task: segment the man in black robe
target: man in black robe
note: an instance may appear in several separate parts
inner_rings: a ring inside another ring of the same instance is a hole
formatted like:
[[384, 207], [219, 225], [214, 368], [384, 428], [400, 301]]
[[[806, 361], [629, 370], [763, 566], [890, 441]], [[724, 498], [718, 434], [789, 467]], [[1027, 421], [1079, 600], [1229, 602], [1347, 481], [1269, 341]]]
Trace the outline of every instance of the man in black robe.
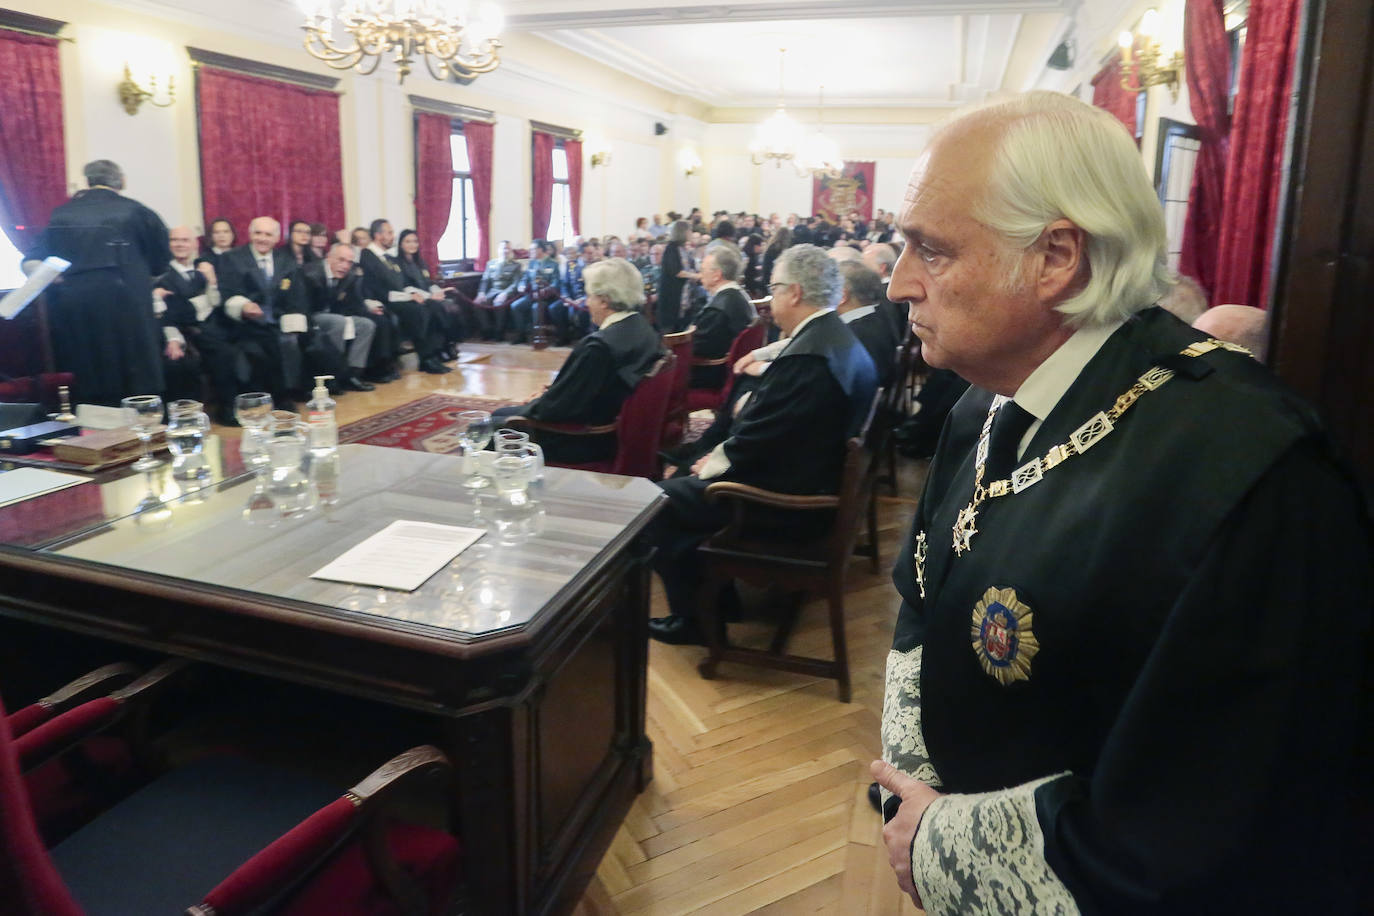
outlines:
[[[948, 420], [894, 579], [903, 600], [888, 666], [882, 733], [886, 760], [872, 769], [891, 797], [883, 837], [900, 886], [930, 913], [1358, 912], [1370, 903], [1371, 624], [1374, 586], [1370, 525], [1354, 486], [1335, 460], [1313, 411], [1242, 350], [1207, 338], [1152, 305], [1170, 283], [1163, 217], [1132, 139], [1111, 115], [1066, 95], [1029, 93], [967, 114], [940, 131], [913, 171], [898, 226], [908, 242], [891, 281], [891, 296], [906, 302], [927, 363], [955, 371], [973, 383]], [[1073, 180], [1035, 182], [1060, 170]]]
[[209, 411], [216, 421], [228, 425], [238, 425], [233, 416], [234, 398], [248, 380], [247, 372], [240, 378], [239, 369], [248, 367], [220, 323], [211, 319], [221, 302], [215, 269], [209, 261], [196, 259], [196, 238], [190, 226], [177, 226], [168, 231], [172, 257], [165, 269], [154, 281], [155, 311], [159, 311], [165, 339], [164, 370], [167, 380], [166, 399], [186, 398], [201, 399], [202, 371], [210, 378], [212, 396]]
[[[653, 566], [663, 580], [671, 614], [649, 622], [651, 637], [669, 643], [702, 643], [703, 637], [695, 618], [701, 574], [695, 551], [701, 542], [726, 524], [728, 508], [706, 502], [705, 488], [715, 480], [733, 481], [789, 494], [831, 494], [839, 492], [848, 439], [859, 431], [871, 406], [878, 382], [873, 362], [852, 332], [833, 311], [842, 290], [836, 264], [814, 245], [790, 247], [777, 261], [772, 278], [774, 319], [790, 339], [733, 419], [727, 438], [694, 464], [689, 475], [675, 475], [661, 484], [670, 503], [650, 524], [643, 537], [657, 549]], [[815, 537], [816, 512], [803, 518], [787, 517], [768, 525], [769, 537]]]
[[[493, 410], [495, 418], [524, 417], [548, 423], [570, 423], [597, 426], [614, 422], [626, 398], [662, 355], [661, 337], [639, 309], [644, 300], [641, 278], [634, 266], [621, 257], [588, 264], [584, 277], [587, 309], [597, 329], [577, 343], [551, 385], [526, 404]], [[549, 461], [568, 464], [579, 464], [613, 459], [618, 448], [616, 435], [564, 435], [539, 430], [536, 437]]]
[[[751, 302], [738, 283], [743, 262], [737, 248], [730, 244], [721, 243], [709, 246], [700, 266], [700, 280], [710, 298], [694, 317], [693, 356], [704, 359], [721, 359], [727, 355], [737, 335], [751, 324], [757, 314]], [[731, 369], [727, 365], [693, 367], [688, 384], [694, 388], [719, 388]]]
[[843, 295], [836, 311], [863, 345], [873, 359], [878, 372], [879, 384], [885, 387], [890, 384], [896, 367], [897, 349], [901, 341], [890, 320], [880, 309], [880, 303], [885, 297], [881, 280], [877, 274], [856, 260], [840, 263], [839, 269], [843, 283]]
[[389, 352], [394, 331], [380, 303], [367, 304], [361, 296], [361, 271], [354, 265], [355, 251], [350, 244], [336, 243], [329, 248], [326, 259], [309, 262], [300, 271], [299, 294], [303, 300], [299, 306], [330, 340], [332, 348], [346, 355], [348, 370], [337, 382], [342, 391], [371, 391], [376, 387], [364, 380], [374, 348]]
[[116, 406], [124, 396], [164, 393], [162, 365], [163, 335], [152, 310], [152, 277], [162, 272], [170, 259], [166, 226], [151, 209], [120, 194], [125, 182], [121, 167], [107, 160], [95, 160], [84, 167], [89, 188], [55, 209], [36, 248], [27, 256], [37, 262], [54, 255], [72, 263], [64, 275], [48, 289], [48, 319], [56, 368], [74, 374], [72, 393], [76, 402]]

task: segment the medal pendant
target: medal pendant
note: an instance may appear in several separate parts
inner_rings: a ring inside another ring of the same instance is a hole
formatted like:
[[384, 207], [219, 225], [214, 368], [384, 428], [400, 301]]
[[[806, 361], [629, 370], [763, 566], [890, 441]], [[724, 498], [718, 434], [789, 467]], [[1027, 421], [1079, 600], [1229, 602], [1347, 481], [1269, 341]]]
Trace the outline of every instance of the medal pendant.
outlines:
[[961, 510], [958, 515], [953, 531], [953, 546], [958, 556], [971, 548], [971, 538], [977, 533], [976, 522], [976, 509], [971, 505]]

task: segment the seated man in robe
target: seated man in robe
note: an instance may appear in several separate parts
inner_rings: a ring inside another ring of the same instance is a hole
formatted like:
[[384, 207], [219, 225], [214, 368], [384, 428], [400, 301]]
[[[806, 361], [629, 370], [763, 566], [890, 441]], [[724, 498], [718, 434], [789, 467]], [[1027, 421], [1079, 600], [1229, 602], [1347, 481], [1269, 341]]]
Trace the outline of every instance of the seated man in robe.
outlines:
[[310, 315], [310, 320], [321, 328], [335, 349], [346, 354], [348, 369], [346, 376], [337, 380], [342, 391], [371, 391], [376, 387], [364, 380], [374, 344], [380, 339], [383, 349], [392, 345], [394, 331], [382, 305], [374, 300], [370, 304], [362, 298], [362, 273], [354, 267], [354, 250], [350, 244], [335, 243], [329, 250], [326, 259], [309, 262], [301, 271], [300, 294], [302, 298], [301, 311]]
[[233, 403], [242, 383], [251, 381], [238, 375], [240, 354], [219, 323], [210, 319], [221, 303], [215, 269], [209, 261], [196, 259], [196, 236], [188, 226], [178, 226], [169, 230], [169, 244], [172, 258], [166, 271], [154, 279], [154, 310], [159, 316], [165, 338], [164, 373], [167, 380], [166, 400], [185, 398], [199, 400], [201, 396], [201, 371], [210, 377], [212, 395], [209, 413], [222, 425], [238, 425], [233, 416]]
[[880, 310], [885, 291], [878, 275], [858, 261], [846, 261], [839, 265], [844, 292], [836, 311], [868, 351], [878, 371], [879, 384], [885, 387], [891, 383], [896, 367], [896, 352], [901, 340], [887, 316]]
[[389, 250], [396, 240], [394, 229], [386, 219], [372, 221], [369, 231], [371, 239], [361, 251], [358, 262], [363, 272], [363, 297], [382, 303], [389, 314], [395, 318], [400, 330], [394, 351], [389, 353], [390, 369], [394, 370], [400, 354], [399, 346], [401, 338], [410, 340], [419, 361], [419, 370], [431, 374], [442, 374], [453, 371], [438, 358], [443, 346], [443, 333], [429, 310], [411, 293], [406, 291], [406, 281], [400, 264], [390, 256]]
[[[848, 438], [858, 433], [872, 405], [878, 378], [871, 358], [850, 329], [833, 311], [843, 291], [836, 264], [816, 245], [790, 247], [775, 263], [772, 279], [774, 319], [788, 336], [788, 343], [733, 420], [727, 439], [695, 462], [690, 475], [677, 475], [661, 483], [670, 501], [644, 532], [646, 542], [657, 549], [653, 566], [663, 580], [671, 614], [649, 622], [651, 637], [673, 644], [704, 642], [695, 613], [701, 576], [696, 554], [697, 545], [728, 522], [730, 507], [706, 502], [705, 490], [713, 480], [732, 481], [790, 494], [834, 494], [841, 482]], [[793, 514], [766, 526], [769, 537], [816, 537], [830, 521], [817, 513]]]
[[[588, 265], [585, 275], [587, 307], [596, 330], [578, 342], [551, 385], [527, 404], [493, 410], [495, 418], [522, 416], [545, 422], [602, 425], [613, 422], [626, 398], [662, 355], [661, 338], [639, 309], [644, 300], [639, 272], [625, 259], [612, 259]], [[616, 436], [573, 436], [540, 432], [537, 437], [549, 461], [580, 463], [608, 460], [616, 455]]]
[[541, 300], [547, 305], [568, 294], [562, 277], [552, 244], [543, 240], [533, 240], [531, 250], [531, 257], [517, 288], [518, 298], [510, 305], [510, 317], [516, 343], [526, 343], [530, 341], [533, 327], [539, 316], [538, 304]]
[[[710, 298], [694, 317], [693, 356], [706, 359], [719, 359], [727, 356], [736, 336], [752, 323], [757, 314], [751, 302], [740, 286], [739, 281], [743, 260], [734, 245], [721, 243], [708, 248], [700, 266], [700, 281]], [[719, 388], [730, 370], [729, 366], [693, 367], [689, 384], [695, 388]]]

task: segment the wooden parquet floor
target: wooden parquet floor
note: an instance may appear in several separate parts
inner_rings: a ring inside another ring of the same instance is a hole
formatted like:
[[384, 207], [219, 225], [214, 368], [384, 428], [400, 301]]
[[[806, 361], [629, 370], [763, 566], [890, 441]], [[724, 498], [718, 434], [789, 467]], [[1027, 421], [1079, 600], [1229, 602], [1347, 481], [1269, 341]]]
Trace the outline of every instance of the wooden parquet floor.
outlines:
[[[654, 781], [635, 803], [576, 912], [577, 916], [712, 914], [910, 914], [920, 912], [897, 888], [880, 841], [881, 820], [868, 803], [869, 764], [880, 752], [879, 733], [885, 662], [899, 603], [888, 574], [920, 491], [925, 464], [903, 466], [899, 498], [880, 498], [881, 573], [873, 574], [866, 559], [856, 558], [850, 571], [845, 615], [854, 693], [852, 703], [839, 703], [834, 681], [723, 664], [715, 680], [703, 680], [695, 668], [705, 649], [650, 644], [648, 730], [654, 745]], [[831, 649], [824, 603], [808, 602], [788, 650], [827, 657]], [[733, 641], [764, 647], [772, 626], [747, 614], [745, 622], [730, 627]], [[661, 593], [655, 593], [653, 615], [667, 613]]]

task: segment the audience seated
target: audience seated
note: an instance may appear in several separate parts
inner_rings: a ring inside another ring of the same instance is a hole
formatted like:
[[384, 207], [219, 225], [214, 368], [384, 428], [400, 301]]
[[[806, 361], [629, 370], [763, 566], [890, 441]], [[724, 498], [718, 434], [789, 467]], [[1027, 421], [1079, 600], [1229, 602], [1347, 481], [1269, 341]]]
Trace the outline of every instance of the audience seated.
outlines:
[[[701, 281], [710, 298], [693, 318], [692, 323], [696, 329], [693, 342], [693, 356], [705, 359], [719, 359], [726, 356], [736, 336], [752, 322], [757, 314], [749, 298], [738, 283], [742, 265], [738, 250], [731, 246], [720, 246], [709, 250], [703, 258], [700, 270]], [[728, 366], [693, 367], [690, 384], [692, 388], [719, 388], [730, 370]]]
[[1254, 307], [1230, 304], [1224, 304], [1207, 309], [1193, 323], [1193, 327], [1216, 338], [1245, 347], [1260, 362], [1267, 362], [1269, 329], [1268, 312]]
[[311, 224], [303, 220], [296, 220], [290, 224], [286, 243], [283, 247], [292, 257], [299, 267], [318, 258], [312, 247], [312, 235]]
[[327, 256], [328, 249], [332, 243], [327, 227], [322, 223], [310, 223], [310, 247], [316, 258], [322, 260]]
[[838, 264], [843, 286], [843, 294], [836, 311], [867, 350], [875, 365], [880, 385], [886, 387], [891, 383], [896, 361], [896, 352], [901, 340], [888, 316], [878, 310], [885, 297], [882, 282], [877, 274], [855, 259]]
[[566, 279], [566, 297], [550, 304], [548, 308], [548, 316], [555, 330], [557, 343], [564, 345], [587, 334], [591, 323], [586, 302], [585, 279], [585, 269], [600, 260], [601, 254], [599, 245], [595, 239], [582, 241], [578, 247], [579, 257], [568, 264]]
[[[690, 476], [676, 475], [661, 484], [670, 502], [645, 531], [645, 541], [657, 549], [653, 565], [663, 580], [672, 615], [649, 622], [651, 637], [670, 643], [702, 642], [696, 620], [697, 587], [700, 579], [695, 547], [725, 523], [724, 510], [705, 499], [705, 487], [714, 480], [728, 480], [786, 493], [821, 494], [837, 492], [848, 440], [864, 422], [877, 387], [876, 371], [867, 352], [834, 310], [843, 290], [835, 263], [815, 246], [796, 246], [781, 256], [772, 278], [774, 318], [790, 340], [733, 422], [727, 439], [696, 463]], [[784, 517], [761, 520], [772, 537], [814, 535], [813, 522]]]
[[451, 307], [442, 288], [435, 284], [433, 274], [420, 253], [420, 239], [414, 230], [406, 229], [398, 236], [396, 262], [400, 265], [407, 291], [415, 301], [425, 307], [434, 326], [440, 329], [444, 343], [439, 356], [442, 361], [456, 359], [458, 345], [464, 336], [460, 310], [455, 302]]
[[233, 426], [232, 405], [241, 381], [237, 372], [239, 352], [226, 333], [222, 323], [209, 320], [221, 301], [215, 269], [207, 259], [195, 260], [196, 238], [188, 226], [178, 226], [169, 230], [169, 244], [172, 257], [167, 270], [154, 279], [155, 312], [160, 310], [160, 319], [166, 341], [164, 353], [164, 374], [167, 384], [165, 399], [187, 398], [197, 400], [202, 398], [201, 371], [209, 375], [211, 389], [211, 413], [217, 422]]
[[[526, 404], [493, 410], [494, 418], [520, 416], [546, 423], [597, 425], [613, 423], [628, 394], [662, 355], [661, 338], [638, 308], [644, 301], [641, 277], [633, 265], [623, 259], [615, 258], [587, 265], [585, 276], [587, 308], [596, 330], [579, 341], [551, 385]], [[616, 452], [616, 436], [573, 436], [541, 431], [537, 437], [549, 462], [582, 463], [612, 459]]]
[[[398, 323], [402, 337], [410, 341], [419, 360], [419, 370], [432, 374], [443, 374], [452, 370], [437, 358], [443, 345], [442, 334], [423, 302], [424, 297], [407, 292], [405, 278], [400, 264], [389, 257], [388, 250], [395, 241], [395, 233], [389, 221], [377, 218], [369, 229], [370, 240], [360, 253], [359, 263], [363, 272], [363, 297], [382, 303], [387, 311]], [[393, 367], [400, 354], [398, 338], [395, 350], [389, 355]]]
[[501, 240], [498, 244], [495, 257], [489, 260], [483, 272], [477, 295], [473, 300], [457, 293], [457, 300], [462, 308], [466, 327], [470, 335], [489, 340], [502, 340], [507, 329], [509, 313], [509, 301], [514, 295], [523, 270], [521, 263], [512, 257], [509, 240]]
[[229, 220], [222, 218], [217, 218], [210, 224], [210, 244], [204, 250], [200, 260], [207, 262], [218, 270], [219, 264], [219, 259], [230, 250], [238, 245], [236, 231]]

